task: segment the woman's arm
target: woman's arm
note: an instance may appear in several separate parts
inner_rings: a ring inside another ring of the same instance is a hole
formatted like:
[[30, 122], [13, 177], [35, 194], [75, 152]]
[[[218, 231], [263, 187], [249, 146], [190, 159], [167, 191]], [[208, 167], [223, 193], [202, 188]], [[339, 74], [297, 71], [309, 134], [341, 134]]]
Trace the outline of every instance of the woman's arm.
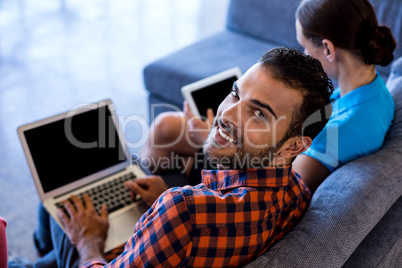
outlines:
[[313, 194], [318, 187], [325, 179], [325, 178], [331, 174], [330, 170], [317, 160], [307, 155], [298, 155], [293, 163], [293, 170], [300, 175], [303, 180], [307, 185]]

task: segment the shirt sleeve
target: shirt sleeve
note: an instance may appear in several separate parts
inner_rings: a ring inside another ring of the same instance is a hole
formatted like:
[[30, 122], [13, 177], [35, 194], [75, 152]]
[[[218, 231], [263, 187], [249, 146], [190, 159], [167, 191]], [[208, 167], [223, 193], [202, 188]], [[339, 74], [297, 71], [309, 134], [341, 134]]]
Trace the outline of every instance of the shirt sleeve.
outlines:
[[[344, 164], [355, 159], [368, 154], [373, 151], [372, 146], [376, 143], [378, 143], [375, 138], [368, 137], [367, 132], [361, 128], [352, 126], [357, 125], [355, 117], [350, 115], [343, 115], [343, 116], [329, 122], [313, 141], [312, 145], [304, 154], [308, 155], [319, 161], [330, 170], [331, 173]], [[378, 146], [382, 145], [382, 140], [380, 140]], [[344, 117], [349, 117], [345, 119]]]
[[121, 255], [108, 264], [95, 260], [85, 263], [83, 267], [129, 267], [127, 266], [135, 267], [178, 266], [186, 261], [187, 256], [191, 250], [192, 242], [190, 235], [192, 228], [191, 220], [184, 197], [179, 190], [167, 190], [154, 204], [135, 226], [135, 232], [126, 244], [124, 251]]
[[303, 154], [311, 157], [317, 160], [332, 172], [341, 165], [340, 161], [339, 138], [339, 128], [337, 122], [328, 122], [324, 128], [314, 139], [312, 144]]
[[[341, 166], [355, 159], [370, 154], [379, 150], [383, 143], [387, 128], [388, 127], [380, 128], [379, 123], [375, 123], [375, 127], [368, 125], [362, 118], [361, 112], [358, 114], [345, 114], [327, 123], [322, 132], [320, 132], [314, 140], [311, 146], [304, 154], [314, 158], [319, 161], [332, 172]], [[376, 118], [371, 116], [369, 111], [365, 112], [368, 118]]]

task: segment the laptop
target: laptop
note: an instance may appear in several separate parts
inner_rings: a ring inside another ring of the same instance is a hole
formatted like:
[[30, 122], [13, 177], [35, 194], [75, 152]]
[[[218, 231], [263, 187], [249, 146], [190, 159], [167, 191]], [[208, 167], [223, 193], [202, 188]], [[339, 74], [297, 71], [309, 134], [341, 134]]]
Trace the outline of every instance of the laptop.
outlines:
[[108, 205], [109, 213], [109, 230], [105, 246], [105, 252], [123, 244], [132, 236], [134, 225], [148, 208], [144, 202], [139, 200], [132, 201], [129, 190], [123, 185], [125, 181], [145, 176], [145, 172], [137, 165], [133, 164], [127, 150], [124, 137], [120, 128], [113, 103], [109, 99], [77, 108], [61, 114], [18, 127], [18, 134], [35, 184], [42, 203], [64, 231], [63, 225], [57, 215], [57, 207], [61, 207], [61, 201], [67, 199], [73, 194], [80, 195], [87, 192], [93, 201], [98, 213], [103, 202]]

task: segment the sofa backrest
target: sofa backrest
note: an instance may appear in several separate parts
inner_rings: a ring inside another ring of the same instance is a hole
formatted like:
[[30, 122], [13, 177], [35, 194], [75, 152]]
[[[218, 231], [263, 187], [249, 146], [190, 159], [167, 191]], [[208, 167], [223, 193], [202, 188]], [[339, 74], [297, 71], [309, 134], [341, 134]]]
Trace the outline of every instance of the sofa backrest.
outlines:
[[[229, 6], [226, 25], [228, 29], [234, 31], [281, 46], [288, 46], [300, 48], [296, 40], [295, 21], [295, 11], [302, 0], [231, 0]], [[395, 59], [402, 56], [402, 0], [370, 0], [376, 12], [378, 20], [380, 25], [384, 24], [390, 27], [397, 41], [398, 45], [394, 55]], [[390, 70], [390, 65], [386, 67], [378, 66], [377, 68], [383, 77], [387, 77]]]
[[231, 0], [229, 6], [227, 21], [227, 29], [238, 32], [260, 39], [283, 46], [300, 47], [297, 42], [296, 38], [295, 23], [295, 12], [301, 0]]
[[[397, 47], [394, 53], [394, 59], [397, 59], [402, 56], [402, 0], [370, 0], [376, 12], [377, 18], [380, 25], [385, 25], [391, 28], [391, 30], [397, 42]], [[385, 67], [377, 66], [378, 71], [383, 74], [389, 74], [391, 65]]]
[[402, 156], [402, 56], [394, 61], [391, 68], [391, 72], [386, 85], [390, 92], [393, 97], [395, 104], [395, 110], [394, 119], [391, 127], [388, 133], [384, 144], [383, 149], [390, 150], [399, 151]]

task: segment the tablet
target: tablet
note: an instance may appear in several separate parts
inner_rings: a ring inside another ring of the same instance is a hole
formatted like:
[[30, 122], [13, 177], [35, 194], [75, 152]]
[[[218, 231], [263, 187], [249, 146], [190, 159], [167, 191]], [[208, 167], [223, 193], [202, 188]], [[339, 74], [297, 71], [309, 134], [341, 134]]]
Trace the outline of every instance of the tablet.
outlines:
[[235, 67], [212, 76], [206, 78], [185, 86], [181, 90], [182, 94], [184, 98], [188, 103], [192, 113], [197, 116], [206, 117], [206, 112], [208, 108], [212, 108], [214, 112], [214, 115], [216, 115], [218, 107], [231, 91], [234, 82], [238, 80], [241, 76], [241, 70], [237, 67]]

